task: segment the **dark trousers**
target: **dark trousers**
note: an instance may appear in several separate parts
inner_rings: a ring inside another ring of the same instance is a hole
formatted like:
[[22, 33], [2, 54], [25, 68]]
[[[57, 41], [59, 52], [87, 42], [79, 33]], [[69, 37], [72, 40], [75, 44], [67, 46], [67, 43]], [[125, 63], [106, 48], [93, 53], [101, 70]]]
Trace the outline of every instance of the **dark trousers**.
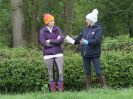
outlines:
[[102, 75], [101, 65], [100, 62], [100, 58], [98, 57], [83, 57], [83, 62], [86, 76], [87, 75], [91, 75], [91, 61], [93, 63], [96, 73], [97, 77], [98, 75]]

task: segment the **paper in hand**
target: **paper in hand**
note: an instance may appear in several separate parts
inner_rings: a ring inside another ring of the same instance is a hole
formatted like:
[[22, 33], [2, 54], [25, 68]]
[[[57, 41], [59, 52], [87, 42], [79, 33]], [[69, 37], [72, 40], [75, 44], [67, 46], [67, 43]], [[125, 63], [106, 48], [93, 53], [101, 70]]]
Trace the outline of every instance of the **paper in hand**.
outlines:
[[75, 40], [71, 38], [71, 37], [67, 35], [66, 38], [67, 42], [73, 44], [75, 43]]

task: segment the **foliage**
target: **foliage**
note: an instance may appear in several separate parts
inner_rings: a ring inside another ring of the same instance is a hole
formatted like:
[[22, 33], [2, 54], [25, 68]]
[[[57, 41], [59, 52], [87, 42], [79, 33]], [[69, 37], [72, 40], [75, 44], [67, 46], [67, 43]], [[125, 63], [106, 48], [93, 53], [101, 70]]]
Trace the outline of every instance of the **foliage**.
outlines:
[[4, 45], [8, 46], [12, 46], [12, 37], [11, 26], [12, 28], [11, 19], [11, 12], [9, 2], [9, 0], [0, 0], [0, 46], [6, 46]]
[[[47, 90], [48, 79], [48, 75], [46, 66], [44, 64], [42, 53], [40, 50], [31, 48], [13, 48], [13, 49], [4, 47], [6, 48], [0, 48], [0, 60], [1, 58], [0, 65], [0, 90], [6, 92], [15, 91], [24, 92], [22, 91], [39, 90]], [[133, 86], [133, 68], [132, 63], [133, 65], [132, 39], [130, 39], [126, 36], [123, 37], [126, 37], [122, 40], [123, 36], [120, 36], [115, 39], [106, 38], [103, 42], [103, 49], [101, 58], [102, 68], [105, 75], [107, 79], [108, 86], [114, 88], [129, 87]], [[84, 84], [85, 86], [84, 79], [84, 71], [83, 66], [82, 59], [79, 53], [79, 50], [75, 49], [74, 46], [70, 46], [66, 48], [64, 47], [64, 57], [65, 61], [64, 68], [64, 76], [65, 90], [79, 90], [84, 89]], [[92, 81], [94, 88], [97, 84], [99, 87], [99, 82], [96, 78], [96, 76], [93, 67], [92, 75], [93, 81]], [[128, 46], [126, 46], [131, 44], [128, 49]], [[57, 74], [56, 77], [57, 79]]]
[[[110, 36], [114, 37], [118, 35], [125, 34], [129, 33], [129, 28], [132, 24], [133, 18], [132, 19], [133, 12], [132, 5], [133, 1], [131, 0], [127, 1], [123, 0], [124, 1], [116, 0], [111, 0], [113, 1], [105, 0], [73, 0], [74, 2], [73, 11], [72, 33], [69, 34], [74, 35], [78, 35], [84, 26], [85, 20], [84, 20], [86, 15], [92, 11], [92, 9], [97, 8], [99, 11], [99, 20], [102, 24], [104, 29], [104, 35], [106, 36]], [[37, 1], [37, 4], [33, 4], [33, 0], [23, 0], [23, 8], [25, 19], [25, 37], [27, 41], [27, 42], [31, 43], [29, 40], [31, 36], [32, 24], [32, 20], [33, 14], [36, 14], [37, 15], [36, 20], [37, 32], [39, 33], [40, 28], [43, 27], [43, 21], [42, 17], [43, 13], [50, 13], [54, 15], [56, 20], [56, 25], [58, 25], [64, 32], [64, 5], [64, 0], [41, 0]], [[7, 46], [12, 47], [12, 32], [11, 13], [11, 9], [9, 0], [0, 0], [0, 10], [1, 8], [0, 17], [0, 42]], [[37, 12], [33, 13], [36, 8]]]
[[18, 49], [9, 49], [5, 48], [0, 50], [0, 60], [1, 58], [0, 65], [0, 79], [1, 77], [0, 84], [0, 89], [2, 89], [4, 91], [21, 91], [21, 92], [25, 90], [33, 90], [31, 89], [37, 90], [39, 87], [40, 86], [47, 82], [47, 73], [45, 68], [44, 70], [44, 64], [42, 58], [41, 53], [36, 50], [20, 48]]
[[110, 51], [114, 50], [115, 51], [119, 51], [120, 50], [121, 51], [132, 52], [133, 48], [133, 40], [131, 37], [130, 39], [128, 35], [120, 35], [122, 36], [118, 36], [114, 38], [108, 37], [107, 37], [104, 39], [102, 45], [103, 43], [102, 48], [102, 50], [106, 52], [106, 51]]
[[103, 52], [102, 56], [102, 60], [103, 70], [107, 78], [107, 81], [109, 86], [113, 86], [114, 88], [129, 87], [133, 86], [133, 75], [132, 77], [133, 73], [133, 56], [132, 58], [133, 53], [131, 52], [129, 53], [125, 51], [122, 52], [118, 51], [110, 51], [108, 52]]

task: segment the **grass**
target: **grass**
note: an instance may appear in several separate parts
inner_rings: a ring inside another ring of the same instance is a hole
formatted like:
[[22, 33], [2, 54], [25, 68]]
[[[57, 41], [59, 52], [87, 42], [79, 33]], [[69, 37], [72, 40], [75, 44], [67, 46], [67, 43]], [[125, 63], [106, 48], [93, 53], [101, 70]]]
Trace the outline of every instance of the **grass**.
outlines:
[[0, 99], [133, 99], [132, 96], [133, 98], [133, 88], [131, 88], [129, 89], [114, 90], [112, 89], [92, 89], [88, 91], [72, 92], [65, 92], [61, 93], [57, 92], [53, 93], [44, 93], [40, 92], [30, 93], [21, 94], [11, 95], [5, 94], [7, 95], [0, 95]]

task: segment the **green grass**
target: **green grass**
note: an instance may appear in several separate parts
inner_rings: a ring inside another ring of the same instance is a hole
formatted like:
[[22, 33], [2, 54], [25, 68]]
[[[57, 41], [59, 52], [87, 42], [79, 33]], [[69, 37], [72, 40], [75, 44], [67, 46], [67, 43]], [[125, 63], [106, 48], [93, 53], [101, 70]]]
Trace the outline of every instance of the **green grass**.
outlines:
[[21, 94], [13, 95], [0, 95], [0, 99], [133, 99], [133, 90], [132, 88], [130, 89], [123, 89], [119, 90], [107, 89], [92, 89], [88, 91], [72, 92], [65, 92], [61, 93], [57, 92], [53, 93], [44, 93], [40, 92], [30, 93]]

